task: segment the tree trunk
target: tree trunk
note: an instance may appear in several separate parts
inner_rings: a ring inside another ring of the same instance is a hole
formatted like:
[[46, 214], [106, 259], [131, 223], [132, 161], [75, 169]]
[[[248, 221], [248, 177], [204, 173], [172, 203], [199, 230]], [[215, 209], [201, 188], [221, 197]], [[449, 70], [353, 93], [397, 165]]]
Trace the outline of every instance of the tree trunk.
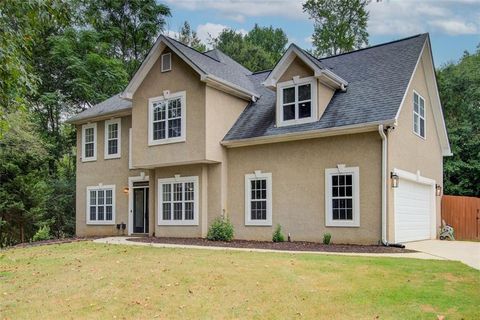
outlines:
[[22, 223], [20, 226], [21, 244], [22, 243], [26, 242], [25, 241], [24, 236], [24, 227]]

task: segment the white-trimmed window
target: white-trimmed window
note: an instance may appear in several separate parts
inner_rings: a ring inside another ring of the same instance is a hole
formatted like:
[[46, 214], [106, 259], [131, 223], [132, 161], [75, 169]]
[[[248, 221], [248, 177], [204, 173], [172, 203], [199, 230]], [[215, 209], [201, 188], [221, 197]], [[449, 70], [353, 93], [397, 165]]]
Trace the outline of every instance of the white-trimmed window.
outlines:
[[119, 118], [117, 119], [105, 120], [105, 139], [104, 158], [106, 159], [119, 158], [121, 155], [121, 119]]
[[317, 120], [317, 80], [313, 77], [308, 77], [306, 78], [295, 78], [294, 80], [280, 83], [277, 84], [277, 125], [282, 126], [312, 122]]
[[93, 123], [89, 124], [82, 125], [82, 162], [91, 161], [96, 161], [97, 147], [96, 141], [97, 133], [97, 123]]
[[425, 102], [424, 98], [414, 91], [414, 98], [413, 105], [414, 103], [413, 114], [413, 129], [414, 133], [422, 138], [425, 138], [425, 132], [426, 128], [425, 127], [426, 123], [425, 116]]
[[148, 127], [149, 133], [149, 145], [155, 145], [169, 143], [180, 142], [185, 141], [185, 132], [186, 114], [185, 109], [186, 99], [186, 95], [185, 91], [183, 91], [149, 99], [149, 123]]
[[174, 178], [158, 179], [158, 225], [198, 225], [198, 176], [184, 177], [180, 177], [178, 176]]
[[325, 180], [326, 226], [347, 227], [360, 227], [360, 208], [359, 204], [360, 200], [359, 195], [359, 167], [347, 167], [339, 166], [339, 168], [325, 169]]
[[263, 173], [260, 171], [255, 171], [255, 173], [245, 175], [245, 225], [256, 226], [272, 226], [272, 173]]
[[86, 214], [87, 224], [115, 224], [115, 185], [103, 185], [101, 186], [91, 186], [87, 187], [87, 191]]
[[161, 72], [164, 72], [171, 71], [171, 53], [166, 53], [161, 55]]

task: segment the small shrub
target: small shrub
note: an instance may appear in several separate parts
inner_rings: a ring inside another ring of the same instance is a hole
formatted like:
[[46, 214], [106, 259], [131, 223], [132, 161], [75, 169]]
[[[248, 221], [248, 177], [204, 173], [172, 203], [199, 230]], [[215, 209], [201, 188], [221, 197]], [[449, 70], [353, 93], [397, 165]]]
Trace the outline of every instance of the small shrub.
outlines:
[[36, 241], [49, 240], [50, 238], [50, 230], [49, 226], [45, 225], [41, 227], [40, 227], [33, 237], [33, 241], [36, 242]]
[[323, 244], [328, 245], [330, 244], [331, 238], [331, 234], [329, 233], [325, 233], [323, 236]]
[[218, 241], [227, 241], [227, 242], [232, 240], [234, 236], [234, 228], [228, 218], [223, 218], [217, 217], [213, 222], [208, 231], [207, 236], [207, 240]]
[[280, 224], [277, 224], [276, 228], [273, 234], [272, 239], [273, 242], [284, 242], [285, 240], [283, 233], [282, 233]]

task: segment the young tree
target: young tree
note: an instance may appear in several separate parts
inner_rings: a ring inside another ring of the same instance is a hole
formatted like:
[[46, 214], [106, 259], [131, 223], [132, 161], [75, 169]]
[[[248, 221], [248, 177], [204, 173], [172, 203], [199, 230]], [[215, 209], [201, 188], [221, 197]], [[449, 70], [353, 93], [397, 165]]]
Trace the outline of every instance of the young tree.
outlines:
[[312, 36], [314, 49], [314, 54], [319, 57], [324, 56], [329, 56], [357, 49], [368, 44], [368, 38], [367, 25], [369, 14], [365, 7], [370, 3], [370, 0], [307, 0], [303, 5], [303, 11], [309, 14], [310, 19], [314, 20], [314, 32]]
[[480, 44], [475, 54], [465, 53], [458, 64], [449, 64], [440, 69], [437, 74], [440, 95], [444, 110], [445, 120], [452, 150], [453, 156], [444, 158], [444, 194], [480, 197]]
[[245, 35], [232, 29], [224, 29], [217, 38], [211, 40], [212, 46], [219, 49], [232, 58], [252, 71], [257, 71], [271, 69], [286, 50], [285, 46], [289, 42], [286, 34], [279, 28], [275, 29], [272, 27], [259, 27], [256, 23], [254, 28]]
[[180, 29], [178, 35], [176, 39], [186, 45], [191, 47], [200, 52], [205, 52], [206, 50], [206, 46], [198, 37], [196, 32], [192, 30], [190, 24], [186, 21], [185, 20], [183, 25]]

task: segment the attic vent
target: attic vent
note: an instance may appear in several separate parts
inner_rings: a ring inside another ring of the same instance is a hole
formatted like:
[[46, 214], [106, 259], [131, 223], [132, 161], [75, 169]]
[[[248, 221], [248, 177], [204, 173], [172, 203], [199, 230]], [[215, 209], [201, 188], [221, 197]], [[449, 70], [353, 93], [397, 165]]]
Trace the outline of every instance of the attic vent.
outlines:
[[166, 72], [171, 70], [171, 53], [168, 53], [161, 55], [161, 72]]

